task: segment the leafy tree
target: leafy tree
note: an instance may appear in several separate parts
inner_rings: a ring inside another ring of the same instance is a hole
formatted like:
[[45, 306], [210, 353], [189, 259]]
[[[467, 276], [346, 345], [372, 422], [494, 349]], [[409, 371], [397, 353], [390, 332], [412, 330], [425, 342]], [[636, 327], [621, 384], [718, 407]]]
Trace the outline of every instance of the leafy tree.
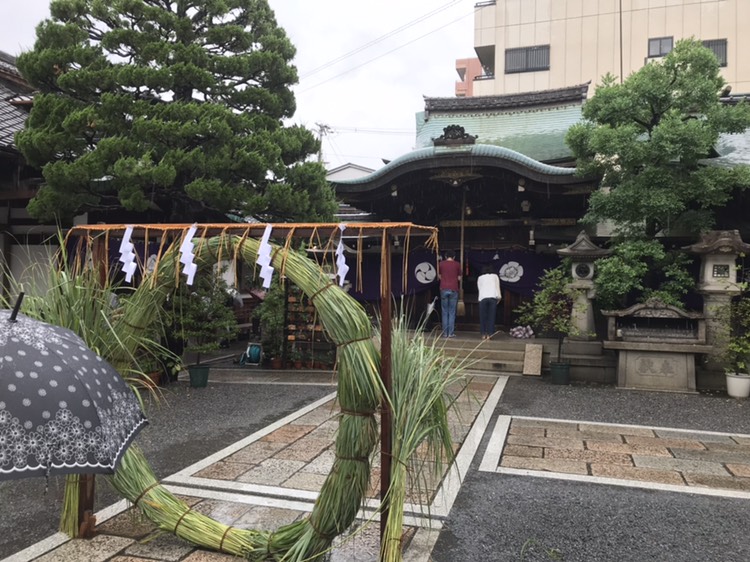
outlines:
[[558, 341], [557, 358], [558, 363], [562, 361], [562, 346], [564, 338], [569, 335], [576, 335], [577, 331], [572, 320], [572, 314], [576, 293], [574, 288], [570, 287], [569, 270], [569, 264], [567, 261], [556, 268], [545, 270], [538, 283], [538, 289], [531, 300], [523, 303], [514, 311], [519, 315], [519, 323], [523, 325], [530, 325], [534, 327], [537, 333], [543, 333], [548, 337], [556, 337]]
[[602, 187], [592, 194], [584, 223], [595, 224], [608, 221], [615, 226], [614, 254], [599, 263], [598, 298], [604, 306], [623, 305], [627, 295], [645, 298], [656, 295], [676, 305], [693, 281], [686, 271], [687, 260], [665, 247], [660, 240], [682, 236], [693, 236], [714, 226], [716, 212], [750, 183], [750, 173], [746, 167], [724, 168], [706, 164], [720, 133], [743, 133], [750, 125], [750, 108], [744, 103], [731, 105], [720, 102], [720, 94], [725, 85], [716, 56], [698, 41], [689, 39], [677, 42], [675, 48], [661, 60], [648, 63], [619, 84], [612, 75], [605, 75], [594, 96], [582, 107], [585, 120], [568, 130], [567, 141], [574, 153], [580, 173], [602, 177]]
[[296, 68], [290, 63], [296, 52], [265, 0], [52, 0], [51, 18], [38, 25], [35, 47], [18, 58], [19, 69], [38, 91], [26, 129], [17, 135], [17, 144], [29, 163], [42, 169], [46, 181], [28, 207], [31, 214], [41, 220], [68, 218], [80, 212], [116, 210], [155, 211], [168, 220], [180, 222], [223, 217], [223, 213], [251, 214], [271, 220], [328, 220], [335, 209], [335, 200], [321, 165], [306, 159], [318, 151], [319, 143], [307, 128], [282, 124], [296, 109], [290, 86], [297, 82]]

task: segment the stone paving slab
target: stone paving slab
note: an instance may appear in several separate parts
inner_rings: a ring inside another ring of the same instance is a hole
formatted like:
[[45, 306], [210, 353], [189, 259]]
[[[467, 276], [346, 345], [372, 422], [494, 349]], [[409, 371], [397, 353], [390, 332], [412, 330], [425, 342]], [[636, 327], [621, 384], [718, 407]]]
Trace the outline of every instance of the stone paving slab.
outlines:
[[583, 478], [590, 477], [676, 486], [685, 488], [745, 491], [750, 491], [750, 453], [747, 436], [609, 424], [600, 424], [536, 418], [509, 417], [506, 435], [492, 439], [502, 439], [502, 450], [498, 458], [498, 472], [507, 469], [577, 475]]
[[172, 535], [163, 534], [147, 542], [136, 542], [126, 548], [125, 553], [126, 555], [167, 562], [177, 562], [193, 551], [195, 547], [189, 543]]
[[584, 450], [584, 441], [581, 439], [546, 437], [524, 436], [510, 435], [507, 440], [508, 444], [532, 446], [548, 449], [556, 448], [570, 450]]
[[636, 454], [642, 454], [652, 456], [667, 457], [671, 457], [672, 455], [668, 448], [664, 447], [645, 445], [636, 445], [628, 443], [607, 442], [588, 440], [585, 443], [587, 449], [594, 451], [606, 451], [615, 453]]
[[729, 471], [735, 476], [741, 477], [750, 478], [750, 465], [746, 464], [727, 463], [726, 466]]
[[35, 559], [36, 562], [70, 562], [74, 561], [99, 562], [104, 562], [123, 551], [127, 547], [134, 543], [134, 539], [127, 537], [120, 537], [112, 535], [99, 535], [90, 540], [82, 539], [72, 539], [51, 552]]
[[220, 461], [196, 473], [196, 476], [211, 479], [234, 479], [247, 472], [255, 466], [254, 464], [240, 462]]
[[711, 462], [723, 463], [732, 462], [746, 464], [750, 464], [750, 452], [742, 451], [722, 450], [724, 451], [671, 448], [671, 451], [675, 458], [691, 460], [699, 460]]
[[669, 470], [660, 470], [638, 467], [592, 463], [589, 467], [592, 476], [646, 482], [654, 482], [663, 484], [678, 485], [686, 484], [681, 475], [677, 472]]
[[301, 461], [287, 460], [275, 458], [271, 458], [263, 461], [257, 466], [233, 480], [241, 482], [274, 486], [281, 486], [283, 482], [287, 480], [295, 473], [305, 466], [305, 463]]
[[587, 475], [588, 471], [586, 463], [581, 461], [539, 458], [528, 458], [508, 456], [504, 456], [501, 460], [501, 467], [531, 470], [576, 474]]
[[[224, 562], [237, 561], [237, 557], [209, 551], [195, 551], [185, 558], [183, 562]], [[113, 560], [117, 561], [120, 559], [115, 559]]]
[[655, 431], [656, 437], [667, 439], [690, 439], [699, 441], [706, 445], [715, 443], [726, 444], [737, 448], [738, 443], [728, 435], [722, 435], [709, 433], [691, 432], [659, 429]]
[[637, 445], [656, 446], [671, 448], [706, 450], [706, 446], [701, 442], [693, 439], [676, 439], [653, 437], [647, 437], [624, 435], [623, 437], [626, 443]]
[[750, 491], [750, 479], [744, 478], [737, 478], [730, 476], [693, 473], [686, 473], [685, 478], [689, 486], [712, 488], [721, 488], [747, 492]]
[[251, 505], [239, 503], [232, 503], [216, 500], [206, 499], [194, 506], [192, 510], [205, 515], [217, 521], [226, 525], [233, 525], [253, 507]]
[[632, 458], [629, 454], [590, 450], [576, 450], [556, 449], [552, 448], [545, 452], [545, 458], [552, 459], [561, 459], [581, 461], [588, 463], [600, 463], [632, 466], [633, 462]]
[[647, 468], [652, 468], [664, 470], [672, 470], [683, 473], [698, 473], [716, 475], [728, 475], [728, 472], [721, 463], [691, 460], [683, 460], [674, 458], [652, 457], [640, 455], [633, 455], [633, 462], [635, 466]]
[[142, 539], [152, 532], [154, 529], [153, 523], [139, 512], [129, 510], [118, 515], [109, 520], [97, 525], [98, 532], [102, 534], [113, 535], [136, 539]]

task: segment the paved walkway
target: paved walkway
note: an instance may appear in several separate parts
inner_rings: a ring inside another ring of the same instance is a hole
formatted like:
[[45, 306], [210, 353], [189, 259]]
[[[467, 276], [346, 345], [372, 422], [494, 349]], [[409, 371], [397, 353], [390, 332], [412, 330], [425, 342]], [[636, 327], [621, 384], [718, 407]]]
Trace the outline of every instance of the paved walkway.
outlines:
[[750, 498], [750, 436], [653, 427], [581, 422], [524, 417], [499, 416], [480, 470], [511, 474], [549, 477], [643, 487], [660, 484], [659, 489]]
[[[750, 435], [689, 431], [664, 428], [495, 414], [508, 378], [477, 375], [466, 389], [453, 387], [458, 409], [451, 416], [451, 432], [457, 447], [457, 464], [406, 499], [405, 560], [412, 562], [428, 562], [434, 545], [486, 434], [488, 438], [478, 468], [479, 472], [563, 479], [605, 484], [750, 499]], [[165, 485], [197, 510], [231, 526], [272, 529], [307, 515], [332, 464], [338, 412], [333, 393], [191, 466], [162, 480]], [[71, 561], [164, 562], [217, 562], [233, 559], [223, 554], [204, 551], [171, 535], [160, 533], [122, 501], [97, 513], [99, 535], [90, 541], [70, 540], [60, 533], [2, 562], [67, 562]], [[332, 382], [331, 373], [216, 370], [212, 372], [210, 384], [294, 384]], [[331, 561], [376, 561], [379, 535], [376, 522], [355, 535], [337, 540]], [[379, 457], [374, 456], [370, 495], [361, 514], [361, 521], [373, 519], [377, 502]]]
[[[162, 480], [164, 485], [198, 511], [228, 525], [247, 528], [271, 529], [297, 520], [309, 513], [334, 460], [333, 448], [339, 414], [335, 392], [185, 469]], [[450, 389], [457, 407], [450, 414], [451, 433], [457, 452], [457, 464], [439, 477], [412, 484], [405, 507], [406, 560], [427, 562], [441, 525], [441, 520], [447, 516], [489, 421], [505, 382], [505, 378], [479, 376], [467, 385], [456, 385]], [[41, 562], [98, 561], [135, 562], [162, 561], [209, 562], [232, 559], [225, 555], [201, 550], [178, 538], [159, 532], [123, 501], [97, 513], [99, 535], [91, 540], [70, 540], [61, 532], [3, 562], [37, 561]], [[380, 472], [380, 459], [377, 453], [372, 460], [371, 488], [359, 522], [370, 521], [363, 531], [338, 540], [331, 561], [377, 560], [379, 529], [376, 514]], [[289, 384], [283, 373], [256, 371], [214, 371], [211, 376], [212, 384]], [[330, 373], [288, 373], [290, 378], [308, 377], [309, 384], [322, 377], [330, 379]]]

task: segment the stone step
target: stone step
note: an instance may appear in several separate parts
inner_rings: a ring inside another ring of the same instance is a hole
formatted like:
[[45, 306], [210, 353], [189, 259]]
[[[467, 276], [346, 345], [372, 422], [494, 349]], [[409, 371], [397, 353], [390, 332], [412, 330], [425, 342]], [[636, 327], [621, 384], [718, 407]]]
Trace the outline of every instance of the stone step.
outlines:
[[502, 361], [480, 360], [470, 365], [468, 370], [472, 371], [476, 371], [500, 373], [512, 373], [521, 374], [523, 371], [523, 361]]
[[[558, 340], [553, 338], [539, 338], [521, 339], [513, 338], [504, 333], [496, 334], [492, 340], [484, 341], [475, 333], [464, 331], [456, 333], [456, 338], [441, 338], [438, 330], [432, 334], [438, 339], [438, 344], [448, 356], [466, 358], [469, 370], [497, 374], [523, 374], [523, 369], [526, 345], [531, 344], [542, 345], [542, 372], [548, 372], [550, 361], [557, 360]], [[601, 342], [572, 340], [563, 342], [562, 351], [562, 360], [571, 363], [571, 375], [573, 379], [609, 384], [615, 382], [616, 356], [612, 351], [603, 349]]]

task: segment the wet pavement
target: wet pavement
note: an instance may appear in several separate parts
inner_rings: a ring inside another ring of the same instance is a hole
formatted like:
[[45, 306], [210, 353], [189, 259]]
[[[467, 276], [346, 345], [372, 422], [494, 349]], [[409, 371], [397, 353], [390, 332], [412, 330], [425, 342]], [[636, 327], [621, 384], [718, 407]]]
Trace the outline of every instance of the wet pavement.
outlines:
[[[634, 391], [587, 385], [557, 386], [537, 377], [474, 374], [470, 388], [457, 401], [459, 411], [451, 417], [451, 431], [458, 448], [456, 465], [407, 500], [405, 559], [414, 562], [536, 560], [597, 561], [747, 561], [750, 553], [746, 538], [750, 503], [750, 403], [717, 394], [686, 394]], [[164, 484], [196, 509], [226, 524], [242, 527], [272, 529], [308, 514], [333, 460], [332, 445], [336, 430], [335, 380], [330, 372], [310, 371], [273, 372], [254, 368], [238, 370], [227, 364], [213, 371], [207, 388], [315, 388], [319, 397], [253, 430], [213, 453], [161, 478]], [[3, 562], [39, 561], [208, 562], [232, 559], [224, 554], [203, 551], [171, 535], [159, 534], [123, 501], [98, 513], [98, 537], [89, 541], [68, 539], [58, 534], [8, 558]], [[378, 524], [372, 521], [362, 532], [337, 540], [331, 559], [338, 561], [377, 560]], [[375, 457], [370, 496], [361, 512], [361, 521], [373, 520], [379, 468]]]

